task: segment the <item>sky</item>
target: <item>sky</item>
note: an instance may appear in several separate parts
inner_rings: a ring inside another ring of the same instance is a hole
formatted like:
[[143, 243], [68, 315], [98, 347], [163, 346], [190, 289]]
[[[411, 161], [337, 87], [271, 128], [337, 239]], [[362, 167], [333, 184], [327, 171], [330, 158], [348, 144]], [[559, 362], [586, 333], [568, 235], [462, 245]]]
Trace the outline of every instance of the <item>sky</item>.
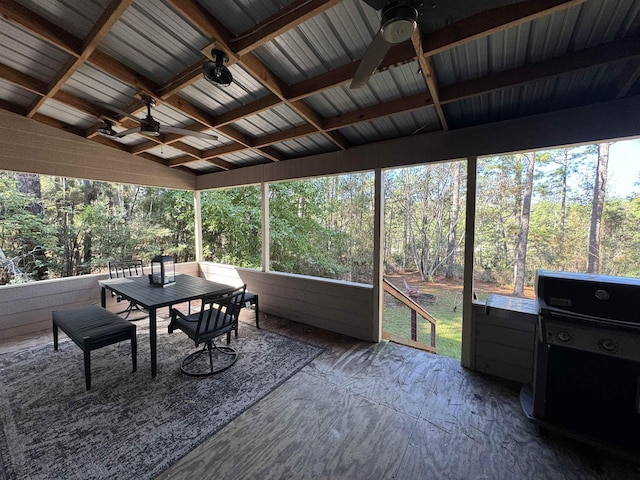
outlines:
[[608, 196], [625, 198], [634, 193], [640, 191], [640, 186], [634, 184], [640, 182], [640, 139], [621, 141], [612, 144], [610, 148], [606, 191]]

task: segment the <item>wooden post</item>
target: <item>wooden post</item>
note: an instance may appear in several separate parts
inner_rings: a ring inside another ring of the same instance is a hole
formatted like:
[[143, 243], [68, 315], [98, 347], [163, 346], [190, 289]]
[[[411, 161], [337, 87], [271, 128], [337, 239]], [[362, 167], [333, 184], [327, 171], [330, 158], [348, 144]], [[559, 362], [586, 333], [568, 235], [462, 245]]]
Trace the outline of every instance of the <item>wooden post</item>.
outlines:
[[417, 315], [416, 311], [412, 309], [411, 312], [411, 338], [413, 341], [417, 341]]
[[474, 328], [473, 323], [472, 309], [473, 299], [473, 278], [474, 272], [473, 268], [474, 256], [475, 234], [476, 192], [477, 178], [477, 156], [472, 156], [467, 158], [467, 174], [465, 240], [463, 295], [462, 347], [461, 352], [461, 365], [465, 367], [471, 367], [474, 360], [473, 347], [471, 343], [471, 335]]
[[203, 243], [202, 228], [201, 205], [201, 195], [200, 191], [195, 191], [193, 195], [194, 195], [194, 212], [195, 220], [194, 218], [195, 254], [195, 258], [196, 262], [201, 262], [203, 259]]

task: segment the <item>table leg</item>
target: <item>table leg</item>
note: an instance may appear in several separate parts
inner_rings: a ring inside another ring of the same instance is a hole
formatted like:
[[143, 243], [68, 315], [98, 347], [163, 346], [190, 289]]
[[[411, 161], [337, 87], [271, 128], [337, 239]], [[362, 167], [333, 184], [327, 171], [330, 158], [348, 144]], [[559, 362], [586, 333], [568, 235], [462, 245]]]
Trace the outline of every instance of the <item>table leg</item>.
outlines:
[[101, 287], [101, 305], [104, 309], [106, 306], [106, 289], [103, 285], [103, 287]]
[[152, 378], [156, 377], [157, 367], [157, 343], [156, 320], [156, 308], [150, 308], [149, 311], [150, 333], [150, 342], [151, 362]]

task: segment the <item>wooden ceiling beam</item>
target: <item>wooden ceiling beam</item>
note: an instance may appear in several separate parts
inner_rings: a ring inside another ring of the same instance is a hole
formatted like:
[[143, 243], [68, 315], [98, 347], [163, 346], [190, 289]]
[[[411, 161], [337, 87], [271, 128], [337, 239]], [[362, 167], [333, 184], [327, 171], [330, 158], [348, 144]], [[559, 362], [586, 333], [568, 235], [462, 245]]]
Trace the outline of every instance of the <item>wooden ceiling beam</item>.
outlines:
[[[169, 163], [171, 160], [161, 158], [149, 153], [142, 153], [138, 156], [141, 158], [145, 158], [146, 159], [165, 166], [170, 166]], [[186, 157], [190, 159], [192, 158], [190, 157]]]
[[8, 82], [30, 92], [40, 96], [45, 96], [47, 89], [47, 83], [45, 82], [30, 76], [4, 64], [0, 64], [0, 78], [2, 78]]
[[440, 29], [423, 36], [423, 55], [431, 56], [485, 36], [550, 15], [559, 11], [585, 3], [588, 0], [528, 0], [521, 2], [486, 10], [460, 20]]
[[226, 171], [231, 170], [238, 168], [237, 166], [220, 158], [210, 158], [206, 160], [206, 161]]
[[55, 100], [72, 107], [82, 112], [98, 117], [106, 113], [100, 106], [62, 90], [58, 90], [51, 98], [55, 99]]
[[108, 55], [99, 50], [94, 50], [88, 58], [87, 62], [109, 74], [121, 81], [128, 84], [146, 94], [155, 98], [159, 89], [159, 86], [147, 78], [124, 65]]
[[202, 158], [202, 152], [196, 148], [192, 146], [182, 142], [176, 142], [171, 145], [171, 147], [177, 149], [194, 158], [201, 160]]
[[255, 149], [258, 151], [264, 156], [274, 161], [282, 161], [288, 158], [282, 154], [272, 147], [266, 146], [268, 147], [262, 147]]
[[[292, 103], [289, 98], [289, 87], [246, 47], [243, 51], [247, 51], [242, 55], [237, 55], [231, 43], [233, 42], [231, 33], [212, 16], [207, 10], [194, 0], [169, 0], [170, 4], [188, 21], [194, 25], [220, 45], [226, 52], [256, 79], [299, 115], [317, 128], [319, 132], [342, 149], [348, 148], [348, 142], [341, 140], [334, 135], [329, 135], [318, 126], [323, 123], [324, 119], [308, 105], [301, 103]], [[277, 31], [281, 33], [287, 30], [283, 24], [278, 23]], [[285, 17], [289, 15], [289, 11], [285, 8], [280, 13], [284, 12]], [[302, 3], [295, 3], [300, 8], [307, 8], [307, 4], [301, 7]], [[294, 21], [289, 28], [296, 26]], [[237, 138], [231, 137], [240, 142]]]
[[176, 95], [183, 89], [191, 85], [202, 78], [202, 65], [208, 59], [202, 59], [178, 74], [175, 78], [168, 82], [160, 88], [157, 91], [159, 98], [163, 100], [174, 95]]
[[255, 139], [255, 147], [264, 147], [273, 144], [318, 133], [316, 128], [313, 125], [305, 124], [293, 128], [259, 137]]
[[0, 108], [1, 108], [10, 112], [23, 116], [25, 115], [25, 108], [15, 104], [2, 99], [0, 99]]
[[[289, 87], [289, 100], [292, 101], [300, 100], [310, 96], [318, 94], [351, 81], [361, 61], [359, 60], [353, 62], [339, 67], [323, 74], [318, 75], [307, 80], [298, 83]], [[376, 71], [378, 72], [387, 70], [391, 68], [405, 64], [415, 60], [416, 56], [415, 51], [409, 41], [393, 47], [392, 47]]]
[[221, 155], [243, 151], [248, 149], [243, 145], [234, 142], [222, 146], [213, 148], [202, 152], [202, 159], [209, 159], [214, 158]]
[[333, 7], [343, 0], [297, 0], [254, 26], [249, 30], [241, 34], [237, 37], [229, 40], [229, 43], [236, 55], [242, 56], [252, 51], [315, 16]]
[[259, 113], [269, 109], [282, 103], [281, 99], [279, 97], [272, 93], [255, 101], [228, 112], [222, 113], [216, 117], [215, 126], [222, 126]]
[[37, 113], [37, 114], [30, 118], [39, 122], [80, 136], [84, 136], [84, 130], [80, 128], [74, 126], [61, 121], [45, 115]]
[[340, 115], [326, 119], [325, 125], [325, 129], [329, 131], [347, 127], [356, 124], [370, 121], [399, 113], [412, 111], [431, 106], [433, 106], [433, 102], [429, 93], [420, 93], [412, 96], [395, 99], [384, 103], [362, 108]]
[[82, 51], [83, 46], [83, 42], [79, 39], [50, 21], [23, 6], [14, 0], [3, 0], [0, 3], [0, 16], [24, 29], [48, 43], [58, 48], [73, 57], [79, 57]]
[[29, 108], [26, 117], [32, 117], [47, 100], [57, 93], [63, 85], [85, 62], [88, 57], [97, 47], [100, 42], [126, 10], [133, 2], [133, 0], [112, 0], [103, 12], [83, 42], [81, 51], [79, 57], [71, 57], [57, 74], [53, 80], [49, 83], [46, 95], [37, 98]]
[[[482, 12], [422, 36], [422, 54], [428, 57], [498, 31], [506, 29], [585, 2], [586, 0], [530, 0], [512, 5]], [[289, 100], [293, 101], [308, 97], [350, 82], [360, 63], [360, 59], [289, 87]], [[411, 43], [405, 42], [392, 48], [376, 71], [379, 72], [400, 66], [410, 62], [417, 58], [415, 50]], [[434, 75], [432, 66], [430, 76]]]
[[533, 81], [540, 80], [591, 68], [597, 66], [640, 58], [640, 36], [618, 40], [587, 49], [509, 70], [494, 73], [486, 76], [473, 79], [446, 86], [440, 88], [441, 102], [445, 104], [484, 94]]
[[108, 138], [97, 135], [90, 139], [97, 143], [109, 146], [118, 150], [130, 153], [130, 147], [124, 144], [115, 141]]
[[439, 90], [432, 63], [432, 57], [424, 55], [422, 49], [422, 38], [419, 30], [416, 30], [411, 38], [411, 42], [415, 51], [417, 60], [420, 66], [420, 70], [430, 95], [443, 131], [448, 131], [449, 129], [447, 120], [439, 98]]
[[152, 149], [157, 147], [158, 145], [157, 143], [149, 140], [133, 145], [130, 148], [130, 153], [138, 155]]
[[636, 64], [634, 65], [629, 65], [626, 70], [623, 80], [622, 84], [618, 90], [616, 94], [616, 98], [622, 98], [628, 95], [629, 92], [633, 86], [638, 80], [640, 77], [640, 64]]
[[221, 42], [221, 47], [231, 53], [232, 49], [229, 45], [229, 41], [232, 36], [225, 26], [220, 23], [205, 7], [198, 2], [193, 0], [169, 0], [169, 4], [182, 16], [210, 38], [213, 38]]

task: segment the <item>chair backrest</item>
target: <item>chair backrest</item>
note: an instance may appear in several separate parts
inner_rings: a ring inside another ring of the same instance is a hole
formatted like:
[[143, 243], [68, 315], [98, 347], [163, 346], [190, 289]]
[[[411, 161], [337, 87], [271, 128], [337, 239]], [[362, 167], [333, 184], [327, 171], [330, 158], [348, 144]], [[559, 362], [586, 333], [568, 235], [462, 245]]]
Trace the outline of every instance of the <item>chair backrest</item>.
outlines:
[[240, 312], [243, 307], [246, 284], [229, 293], [215, 296], [206, 296], [203, 298], [202, 305], [196, 329], [196, 343], [203, 342], [233, 330], [237, 324]]
[[140, 276], [144, 275], [144, 268], [141, 260], [127, 260], [123, 261], [108, 261], [109, 274], [110, 278], [119, 278], [136, 276]]
[[404, 285], [406, 290], [409, 291], [417, 291], [417, 288], [415, 287], [411, 287], [406, 280], [406, 279], [403, 278]]

